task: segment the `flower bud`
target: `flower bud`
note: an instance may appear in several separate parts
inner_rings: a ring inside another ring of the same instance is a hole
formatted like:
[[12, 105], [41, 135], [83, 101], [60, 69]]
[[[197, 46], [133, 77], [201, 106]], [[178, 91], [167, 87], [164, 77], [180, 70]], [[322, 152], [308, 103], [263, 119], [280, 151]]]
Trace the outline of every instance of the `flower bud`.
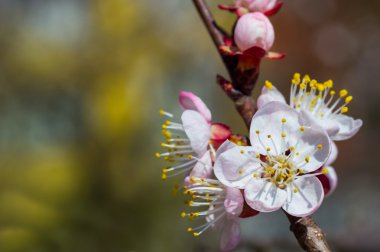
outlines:
[[237, 22], [234, 34], [234, 39], [236, 44], [241, 51], [244, 51], [255, 46], [264, 49], [265, 51], [269, 51], [273, 44], [275, 35], [274, 34], [273, 26], [267, 17], [263, 14], [259, 12], [244, 14]]
[[250, 12], [265, 12], [271, 10], [276, 5], [277, 1], [278, 0], [235, 0], [235, 6], [239, 8], [244, 8], [248, 10]]

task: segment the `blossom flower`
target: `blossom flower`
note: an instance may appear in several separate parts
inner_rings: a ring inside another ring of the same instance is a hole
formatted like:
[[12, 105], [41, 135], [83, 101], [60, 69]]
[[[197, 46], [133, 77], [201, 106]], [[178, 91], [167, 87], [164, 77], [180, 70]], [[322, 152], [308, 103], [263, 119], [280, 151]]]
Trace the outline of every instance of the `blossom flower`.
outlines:
[[231, 135], [231, 131], [226, 125], [219, 123], [211, 123], [212, 116], [210, 111], [200, 98], [189, 92], [180, 92], [179, 97], [179, 102], [181, 107], [184, 111], [181, 117], [181, 123], [170, 120], [175, 117], [170, 113], [160, 109], [160, 114], [169, 118], [162, 126], [162, 134], [166, 137], [166, 141], [160, 145], [168, 150], [163, 153], [156, 153], [157, 158], [162, 158], [172, 164], [162, 170], [162, 179], [175, 176], [181, 174], [190, 174], [199, 177], [210, 177], [212, 174], [211, 162], [213, 153], [215, 156], [215, 149]]
[[219, 155], [215, 162], [214, 169], [215, 176], [226, 186], [240, 189], [244, 189], [245, 200], [250, 207], [259, 212], [270, 212], [282, 208], [291, 215], [301, 217], [309, 215], [316, 211], [321, 204], [324, 197], [324, 192], [321, 182], [315, 177], [328, 171], [324, 168], [321, 172], [314, 172], [326, 163], [331, 151], [331, 145], [329, 137], [323, 128], [313, 124], [308, 114], [303, 112], [299, 113], [284, 103], [278, 102], [270, 102], [260, 108], [253, 117], [250, 128], [250, 140], [253, 146], [236, 146], [227, 150]]
[[[336, 146], [334, 142], [331, 142], [332, 151], [331, 152], [330, 156], [327, 161], [325, 165], [326, 172], [321, 174], [317, 175], [317, 177], [320, 181], [322, 184], [324, 191], [325, 196], [328, 196], [332, 194], [335, 190], [337, 186], [338, 180], [338, 178], [335, 170], [332, 165], [332, 163], [336, 160], [338, 152], [337, 146]], [[315, 172], [320, 173], [321, 173], [322, 169], [319, 169]]]
[[186, 202], [190, 207], [203, 208], [202, 210], [188, 213], [184, 212], [180, 215], [184, 218], [187, 217], [191, 220], [200, 219], [204, 219], [205, 223], [196, 227], [189, 227], [186, 231], [192, 232], [194, 236], [198, 236], [210, 228], [217, 228], [222, 230], [220, 242], [220, 247], [222, 251], [227, 251], [231, 250], [237, 246], [240, 240], [240, 226], [239, 215], [242, 213], [244, 204], [244, 199], [239, 189], [223, 186], [218, 180], [212, 179], [190, 177], [186, 179], [187, 183], [185, 194], [191, 195], [191, 200]]
[[[363, 124], [362, 120], [358, 119], [355, 120], [351, 117], [344, 114], [348, 112], [348, 104], [352, 101], [353, 97], [349, 95], [347, 90], [343, 89], [338, 92], [332, 89], [333, 87], [333, 82], [329, 80], [323, 83], [319, 83], [305, 74], [301, 81], [300, 74], [296, 73], [292, 80], [289, 105], [299, 111], [305, 111], [309, 116], [313, 118], [315, 122], [323, 127], [328, 133], [332, 140], [336, 141], [348, 139], [355, 135]], [[258, 99], [258, 106], [259, 108], [272, 101], [278, 101], [286, 104], [286, 101], [282, 94], [267, 80], [266, 83], [262, 90], [261, 94]]]
[[221, 52], [227, 55], [239, 57], [239, 64], [241, 68], [248, 68], [257, 66], [260, 60], [264, 57], [271, 59], [280, 59], [284, 57], [284, 54], [269, 51], [274, 43], [275, 35], [273, 26], [268, 18], [260, 12], [256, 12], [252, 13], [249, 13], [242, 16], [238, 19], [234, 32], [234, 40], [225, 37], [225, 44], [220, 47]]
[[235, 0], [233, 5], [219, 5], [218, 7], [223, 10], [227, 10], [233, 12], [234, 12], [239, 16], [243, 15], [250, 12], [260, 12], [268, 16], [269, 16], [273, 15], [277, 13], [281, 7], [283, 3], [282, 1], [272, 0]]

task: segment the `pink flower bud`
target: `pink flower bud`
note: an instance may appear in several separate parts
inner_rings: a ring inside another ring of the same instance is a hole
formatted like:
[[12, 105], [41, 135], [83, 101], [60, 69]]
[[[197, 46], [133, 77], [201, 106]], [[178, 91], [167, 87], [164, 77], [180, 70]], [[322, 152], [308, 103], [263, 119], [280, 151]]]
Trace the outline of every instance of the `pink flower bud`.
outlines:
[[250, 12], [265, 12], [271, 10], [276, 5], [277, 1], [278, 0], [235, 0], [235, 6], [238, 7], [247, 9]]
[[244, 51], [255, 46], [263, 49], [268, 52], [272, 46], [274, 42], [274, 30], [272, 25], [268, 18], [263, 14], [259, 12], [244, 14], [238, 21], [235, 30], [234, 35], [234, 39], [236, 44], [241, 51]]

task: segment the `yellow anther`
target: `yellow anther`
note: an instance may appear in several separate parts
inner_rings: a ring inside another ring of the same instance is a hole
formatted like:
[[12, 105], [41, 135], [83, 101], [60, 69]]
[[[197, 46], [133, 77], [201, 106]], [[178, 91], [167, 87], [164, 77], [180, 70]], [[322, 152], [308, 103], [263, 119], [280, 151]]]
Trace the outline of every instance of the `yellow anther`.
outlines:
[[190, 206], [192, 206], [194, 203], [194, 201], [189, 201], [188, 204]]
[[282, 123], [286, 123], [286, 118], [282, 118]]
[[243, 170], [241, 168], [239, 171], [239, 174], [243, 174]]
[[328, 173], [328, 169], [327, 168], [323, 168], [321, 172], [323, 173], [321, 174], [327, 174]]
[[299, 174], [304, 174], [304, 170], [303, 169], [299, 169]]
[[165, 143], [161, 143], [161, 147], [165, 147], [167, 145]]
[[344, 106], [346, 107], [344, 107], [341, 109], [341, 113], [344, 113], [348, 112], [348, 107]]
[[301, 154], [298, 152], [296, 152], [296, 155], [299, 156]]
[[300, 89], [306, 89], [306, 84], [302, 83], [300, 85]]
[[287, 136], [285, 135], [287, 134], [283, 133], [282, 132], [281, 137], [285, 138]]
[[296, 107], [299, 108], [302, 106], [299, 104], [298, 103]]
[[170, 131], [164, 130], [162, 130], [162, 133], [166, 138], [170, 138], [171, 136], [171, 135]]
[[322, 91], [320, 92], [324, 91], [325, 87], [324, 85], [319, 83], [318, 85], [317, 83], [317, 87], [318, 91]]
[[328, 88], [332, 88], [333, 86], [333, 81], [332, 80], [328, 80], [324, 82], [324, 85]]
[[310, 77], [307, 73], [305, 76], [304, 74], [303, 81], [303, 82], [307, 83], [310, 82]]
[[197, 179], [193, 177], [190, 177], [190, 181], [194, 183], [197, 182]]
[[345, 97], [348, 93], [349, 92], [345, 89], [342, 89], [339, 93], [340, 97]]
[[316, 146], [318, 147], [317, 148], [320, 150], [324, 147], [322, 146], [324, 145], [320, 144]]
[[312, 89], [316, 89], [317, 84], [318, 84], [316, 80], [314, 79], [310, 81], [310, 84], [309, 84]]
[[253, 175], [254, 178], [257, 178], [258, 176], [257, 172], [256, 174], [255, 172]]
[[267, 135], [268, 138], [271, 138], [271, 135]]
[[294, 151], [295, 149], [295, 147], [294, 146], [290, 146], [290, 151]]
[[270, 81], [266, 80], [265, 83], [265, 87], [270, 90], [274, 89], [273, 88], [273, 85]]
[[297, 193], [299, 191], [298, 188], [294, 188], [293, 191], [295, 193]]
[[161, 178], [162, 180], [166, 180], [167, 179], [167, 175], [164, 173], [162, 173]]
[[185, 218], [187, 214], [184, 212], [182, 212], [181, 215], [182, 218]]
[[331, 97], [332, 96], [336, 94], [337, 93], [333, 90], [331, 91], [330, 92]]
[[256, 158], [260, 158], [260, 154], [256, 154]]
[[310, 157], [308, 156], [305, 157], [305, 162], [309, 163], [308, 162], [310, 161]]
[[260, 131], [258, 130], [256, 130], [256, 134], [260, 134]]
[[168, 171], [167, 167], [166, 169], [165, 167], [163, 170], [162, 168], [162, 173], [167, 173]]
[[352, 101], [353, 97], [354, 96], [348, 96], [347, 98], [346, 96], [345, 103], [348, 103]]
[[160, 115], [164, 115], [165, 113], [166, 112], [162, 109], [159, 110]]
[[167, 125], [163, 124], [162, 127], [162, 129], [166, 129], [167, 127]]
[[293, 78], [296, 79], [300, 79], [300, 73], [294, 73]]
[[321, 112], [320, 117], [324, 117], [324, 114], [322, 113]]
[[165, 123], [166, 125], [170, 125], [171, 123], [168, 119]]
[[287, 175], [283, 173], [282, 172], [281, 177], [286, 178], [287, 176]]
[[200, 236], [199, 235], [199, 233], [197, 232], [195, 232], [193, 233], [194, 237]]
[[301, 133], [302, 132], [306, 131], [305, 130], [305, 129], [302, 125], [300, 128]]
[[243, 154], [245, 153], [244, 150], [240, 150], [240, 153]]
[[193, 159], [193, 156], [191, 155], [186, 156], [189, 158], [187, 159]]
[[156, 158], [160, 158], [161, 157], [160, 153], [155, 153], [155, 156]]
[[192, 232], [192, 228], [190, 226], [188, 229], [187, 227], [187, 232]]
[[271, 149], [268, 147], [266, 150], [269, 152]]

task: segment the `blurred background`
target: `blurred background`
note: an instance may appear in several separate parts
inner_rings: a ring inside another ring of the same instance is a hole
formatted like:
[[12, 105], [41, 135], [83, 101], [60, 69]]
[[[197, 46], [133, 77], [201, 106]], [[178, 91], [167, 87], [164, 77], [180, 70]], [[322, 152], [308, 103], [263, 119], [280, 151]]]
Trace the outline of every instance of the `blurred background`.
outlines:
[[[161, 182], [160, 177], [164, 162], [153, 157], [161, 142], [160, 127], [162, 120], [157, 113], [160, 107], [179, 115], [177, 95], [180, 90], [193, 91], [206, 101], [213, 113], [214, 120], [229, 124], [235, 132], [248, 133], [232, 104], [215, 84], [215, 74], [226, 73], [217, 53], [190, 0], [136, 0], [0, 0], [0, 251], [63, 252], [218, 251], [218, 234], [209, 231], [197, 239], [185, 231], [188, 224], [178, 214], [185, 208], [180, 197], [172, 197], [171, 191], [174, 181]], [[337, 89], [347, 88], [354, 97], [349, 114], [364, 121], [364, 127], [352, 140], [337, 143], [341, 152], [335, 165], [339, 178], [338, 190], [327, 199], [314, 216], [326, 233], [335, 251], [380, 251], [380, 196], [378, 157], [380, 150], [379, 140], [380, 76], [380, 2], [376, 0], [359, 1], [351, 0], [287, 0], [281, 12], [272, 18], [277, 36], [273, 50], [286, 53], [286, 59], [279, 61], [264, 60], [255, 96], [265, 79], [270, 79], [282, 92], [289, 93], [291, 76], [294, 72], [307, 73], [321, 81], [333, 78]], [[242, 222], [243, 240], [237, 251], [301, 251], [289, 229], [289, 225], [284, 215], [280, 212], [261, 215]], [[209, 4], [219, 22], [229, 30], [235, 17], [229, 13], [216, 11], [216, 4], [230, 1], [208, 0]]]

